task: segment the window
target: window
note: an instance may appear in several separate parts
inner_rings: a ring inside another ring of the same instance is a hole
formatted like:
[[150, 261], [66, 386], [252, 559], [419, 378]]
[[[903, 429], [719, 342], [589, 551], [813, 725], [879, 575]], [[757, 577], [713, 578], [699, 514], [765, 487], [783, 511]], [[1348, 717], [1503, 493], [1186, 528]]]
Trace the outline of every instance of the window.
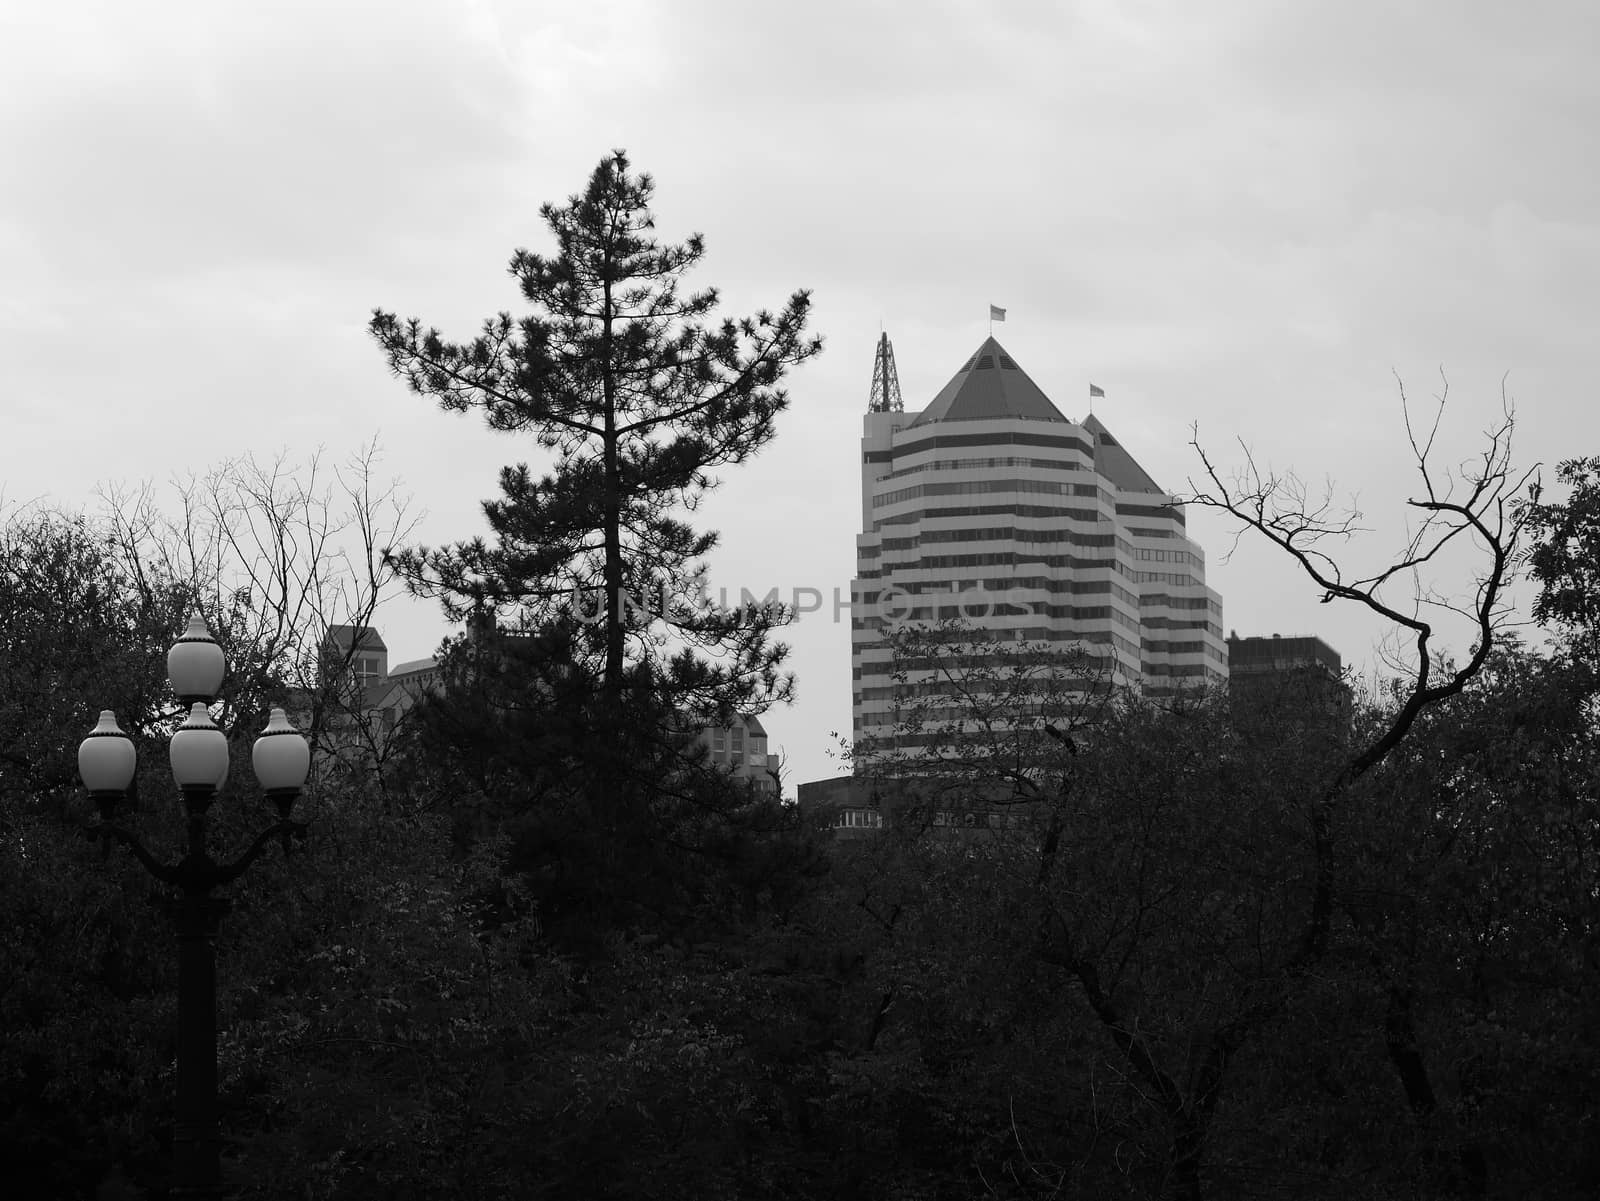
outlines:
[[883, 824], [882, 814], [876, 811], [851, 809], [843, 811], [839, 814], [834, 824], [839, 828], [881, 828]]
[[716, 729], [711, 732], [711, 747], [714, 754], [725, 754], [727, 750], [727, 731], [722, 729]]

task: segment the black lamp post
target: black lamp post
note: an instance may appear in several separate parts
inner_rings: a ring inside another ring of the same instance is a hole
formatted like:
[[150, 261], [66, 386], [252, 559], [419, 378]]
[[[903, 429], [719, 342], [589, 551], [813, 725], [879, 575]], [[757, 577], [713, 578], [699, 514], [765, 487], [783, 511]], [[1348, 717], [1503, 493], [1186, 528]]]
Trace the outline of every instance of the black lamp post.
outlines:
[[218, 863], [206, 849], [206, 815], [228, 772], [228, 743], [206, 711], [220, 689], [225, 670], [223, 653], [197, 615], [168, 656], [169, 680], [178, 699], [191, 706], [188, 717], [170, 741], [171, 769], [187, 810], [187, 853], [171, 866], [156, 859], [133, 834], [114, 823], [116, 806], [125, 796], [136, 769], [133, 742], [118, 728], [113, 711], [102, 711], [98, 724], [79, 747], [79, 774], [101, 813], [92, 836], [125, 844], [153, 876], [179, 890], [173, 905], [179, 950], [176, 1130], [174, 1134], [174, 1196], [215, 1197], [220, 1191], [220, 1145], [217, 1112], [215, 937], [228, 900], [210, 894], [240, 876], [276, 838], [288, 852], [290, 835], [304, 833], [305, 825], [288, 818], [309, 770], [309, 747], [280, 709], [273, 709], [269, 723], [253, 746], [252, 761], [260, 786], [278, 811], [278, 820], [258, 835], [246, 851], [232, 862]]

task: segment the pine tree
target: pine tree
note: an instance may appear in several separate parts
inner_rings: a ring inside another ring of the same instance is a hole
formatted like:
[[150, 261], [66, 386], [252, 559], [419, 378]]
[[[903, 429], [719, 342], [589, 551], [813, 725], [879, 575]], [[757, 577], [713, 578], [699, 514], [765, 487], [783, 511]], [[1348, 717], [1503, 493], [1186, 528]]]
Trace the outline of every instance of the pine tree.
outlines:
[[719, 298], [715, 288], [680, 296], [679, 280], [705, 253], [699, 233], [678, 246], [657, 243], [649, 203], [654, 187], [649, 175], [630, 175], [628, 158], [619, 150], [598, 163], [583, 194], [540, 210], [557, 244], [553, 258], [518, 249], [509, 267], [533, 313], [518, 320], [500, 312], [467, 344], [447, 343], [437, 331], [377, 310], [369, 326], [397, 376], [450, 411], [481, 411], [491, 429], [530, 434], [556, 458], [552, 471], [537, 479], [524, 462], [501, 470], [501, 496], [483, 506], [495, 538], [399, 552], [394, 559], [417, 593], [440, 597], [453, 620], [487, 610], [513, 614], [535, 629], [579, 625], [580, 664], [593, 671], [612, 730], [632, 701], [643, 701], [710, 721], [733, 710], [756, 712], [791, 695], [793, 677], [780, 671], [787, 649], [769, 636], [790, 615], [783, 609], [748, 605], [731, 610], [697, 605], [705, 555], [716, 545], [716, 533], [695, 530], [680, 517], [719, 482], [710, 472], [748, 459], [770, 439], [788, 398], [779, 383], [789, 369], [821, 350], [821, 338], [805, 336], [810, 294], [797, 290], [780, 313], [708, 323]]

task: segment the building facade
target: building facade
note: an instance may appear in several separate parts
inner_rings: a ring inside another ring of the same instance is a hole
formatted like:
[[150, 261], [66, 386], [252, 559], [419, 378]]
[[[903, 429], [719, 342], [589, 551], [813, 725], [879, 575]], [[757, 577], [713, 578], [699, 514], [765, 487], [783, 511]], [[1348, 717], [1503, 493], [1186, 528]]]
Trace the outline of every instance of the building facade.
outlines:
[[437, 659], [431, 657], [399, 663], [390, 671], [374, 707], [386, 733], [391, 732], [403, 721], [407, 712], [425, 695], [441, 691], [443, 686], [440, 666]]
[[706, 746], [708, 762], [720, 771], [748, 784], [753, 791], [774, 798], [778, 795], [780, 784], [778, 756], [769, 753], [767, 732], [758, 717], [735, 715], [731, 725], [723, 727], [707, 727], [696, 734], [697, 741]]
[[1348, 729], [1352, 710], [1353, 692], [1344, 676], [1340, 654], [1320, 638], [1311, 635], [1242, 637], [1230, 632], [1228, 643], [1230, 662], [1229, 694], [1234, 717], [1241, 726], [1270, 729], [1281, 738], [1292, 732], [1319, 729], [1338, 734]]
[[336, 624], [329, 626], [321, 652], [323, 673], [336, 672], [347, 676], [352, 684], [359, 689], [362, 700], [369, 699], [388, 677], [388, 648], [378, 631], [370, 627]]
[[861, 445], [862, 513], [852, 597], [853, 730], [858, 745], [888, 745], [894, 740], [898, 693], [884, 630], [895, 621], [932, 622], [959, 615], [990, 637], [1084, 649], [1094, 654], [1102, 679], [1160, 692], [1227, 679], [1220, 596], [1206, 585], [1204, 551], [1186, 535], [1184, 512], [1093, 414], [1076, 423], [1063, 414], [992, 335], [920, 413], [898, 408], [899, 386], [876, 378], [894, 367], [884, 336]]

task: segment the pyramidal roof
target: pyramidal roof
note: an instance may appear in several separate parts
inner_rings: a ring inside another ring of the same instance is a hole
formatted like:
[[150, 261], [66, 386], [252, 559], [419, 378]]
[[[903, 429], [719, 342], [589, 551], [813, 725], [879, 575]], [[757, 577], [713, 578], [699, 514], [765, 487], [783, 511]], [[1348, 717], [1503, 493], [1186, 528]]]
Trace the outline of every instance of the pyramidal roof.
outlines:
[[1068, 420], [1000, 345], [993, 336], [989, 336], [911, 425], [920, 426], [933, 422], [1009, 418], [1064, 422]]
[[1124, 491], [1163, 493], [1162, 489], [1119, 443], [1096, 416], [1091, 413], [1083, 421], [1082, 428], [1093, 435], [1096, 472], [1109, 479]]

